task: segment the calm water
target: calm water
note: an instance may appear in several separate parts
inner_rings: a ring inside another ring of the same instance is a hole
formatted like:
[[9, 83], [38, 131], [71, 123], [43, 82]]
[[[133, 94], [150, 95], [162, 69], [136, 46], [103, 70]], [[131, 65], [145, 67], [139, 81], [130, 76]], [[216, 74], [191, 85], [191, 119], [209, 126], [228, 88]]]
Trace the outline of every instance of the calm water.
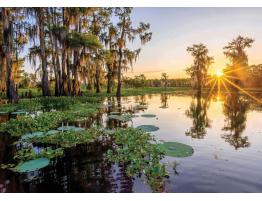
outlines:
[[[146, 124], [158, 126], [159, 130], [153, 133], [157, 139], [167, 141], [175, 141], [191, 145], [194, 149], [193, 156], [185, 158], [166, 157], [163, 162], [168, 164], [168, 169], [171, 177], [165, 181], [165, 192], [262, 192], [262, 105], [248, 97], [231, 94], [208, 97], [206, 95], [200, 98], [185, 95], [171, 94], [159, 94], [122, 98], [121, 103], [113, 99], [104, 101], [117, 104], [117, 108], [113, 108], [108, 111], [103, 111], [88, 121], [76, 124], [83, 127], [88, 127], [94, 122], [110, 128], [118, 126], [136, 126]], [[106, 149], [111, 146], [110, 142], [101, 139], [90, 146], [85, 145], [66, 151], [65, 157], [54, 161], [47, 168], [27, 174], [15, 174], [9, 171], [0, 171], [0, 191], [5, 192], [151, 192], [150, 188], [139, 178], [133, 179], [125, 176], [125, 167], [109, 163], [105, 158]], [[133, 118], [133, 122], [127, 125], [108, 120], [107, 116], [109, 112], [118, 110], [127, 111], [133, 111], [133, 106], [142, 103], [148, 103], [148, 109], [141, 111], [134, 111], [140, 116]], [[0, 135], [0, 163], [8, 161], [15, 149], [10, 143], [14, 140], [5, 135]], [[156, 114], [157, 118], [145, 118], [140, 115], [145, 113]], [[174, 160], [179, 163], [176, 172], [172, 169]], [[121, 105], [122, 109], [118, 108]]]

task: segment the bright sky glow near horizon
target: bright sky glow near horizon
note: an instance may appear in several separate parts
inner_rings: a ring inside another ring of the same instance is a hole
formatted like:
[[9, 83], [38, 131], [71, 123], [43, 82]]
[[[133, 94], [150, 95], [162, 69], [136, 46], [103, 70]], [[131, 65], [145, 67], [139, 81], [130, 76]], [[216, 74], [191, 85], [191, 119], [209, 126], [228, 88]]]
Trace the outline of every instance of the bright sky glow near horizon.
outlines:
[[238, 35], [247, 36], [255, 39], [253, 46], [247, 51], [249, 58], [249, 64], [258, 64], [262, 63], [262, 8], [194, 8], [134, 8], [132, 18], [135, 24], [141, 21], [150, 23], [153, 34], [152, 40], [143, 47], [139, 58], [133, 67], [133, 72], [130, 72], [126, 75], [131, 76], [143, 73], [149, 78], [159, 78], [163, 72], [167, 72], [170, 78], [181, 78], [186, 77], [185, 68], [191, 65], [192, 61], [192, 57], [185, 49], [193, 44], [202, 43], [208, 47], [210, 56], [214, 56], [214, 63], [210, 69], [211, 75], [216, 71], [221, 69], [226, 66], [227, 60], [223, 53], [223, 47]]
[[[133, 71], [129, 70], [126, 76], [132, 76], [144, 73], [147, 78], [159, 78], [163, 72], [167, 73], [170, 78], [183, 78], [187, 76], [185, 72], [186, 67], [190, 66], [192, 62], [192, 57], [185, 49], [193, 44], [202, 43], [208, 47], [209, 51], [209, 55], [214, 57], [214, 63], [210, 69], [210, 73], [212, 74], [226, 66], [227, 60], [223, 53], [223, 47], [238, 35], [247, 36], [255, 39], [253, 46], [247, 51], [249, 58], [249, 64], [258, 64], [262, 63], [262, 40], [262, 8], [200, 8], [196, 7], [192, 8], [158, 8], [142, 7], [142, 8], [133, 8], [132, 19], [135, 25], [141, 21], [150, 23], [153, 34], [152, 40], [143, 47], [138, 60], [133, 66]], [[32, 72], [32, 68], [27, 61], [25, 69]]]

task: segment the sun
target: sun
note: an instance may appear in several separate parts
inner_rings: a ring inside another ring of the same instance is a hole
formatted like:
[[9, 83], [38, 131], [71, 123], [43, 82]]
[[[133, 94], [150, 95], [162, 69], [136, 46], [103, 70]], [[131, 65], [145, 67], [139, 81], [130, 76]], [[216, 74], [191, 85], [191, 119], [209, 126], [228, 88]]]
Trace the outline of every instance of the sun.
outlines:
[[222, 70], [218, 70], [215, 72], [215, 76], [218, 77], [222, 77], [224, 74]]

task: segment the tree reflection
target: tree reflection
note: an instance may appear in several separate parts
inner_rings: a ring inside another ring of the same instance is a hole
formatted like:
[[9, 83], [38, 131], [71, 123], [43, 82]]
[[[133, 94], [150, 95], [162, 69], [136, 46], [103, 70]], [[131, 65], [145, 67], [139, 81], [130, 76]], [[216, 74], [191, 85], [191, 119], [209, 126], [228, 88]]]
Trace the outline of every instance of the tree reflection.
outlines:
[[225, 98], [224, 106], [223, 110], [225, 117], [225, 125], [222, 130], [226, 131], [227, 133], [221, 136], [225, 139], [226, 143], [227, 142], [236, 149], [240, 148], [249, 147], [250, 145], [249, 141], [247, 136], [241, 136], [246, 126], [246, 113], [248, 109], [248, 105], [249, 105], [247, 101], [244, 97], [239, 95], [238, 91], [234, 91]]
[[186, 111], [186, 115], [193, 120], [192, 123], [193, 124], [191, 128], [185, 132], [186, 136], [191, 136], [192, 138], [203, 139], [206, 134], [206, 128], [209, 127], [210, 127], [211, 120], [208, 118], [207, 113], [208, 105], [209, 107], [208, 97], [206, 98], [202, 97], [202, 93], [198, 92], [192, 101], [189, 109], [187, 110]]
[[169, 98], [168, 94], [164, 93], [161, 93], [160, 100], [161, 100], [161, 104], [160, 108], [168, 108], [168, 102], [167, 102]]

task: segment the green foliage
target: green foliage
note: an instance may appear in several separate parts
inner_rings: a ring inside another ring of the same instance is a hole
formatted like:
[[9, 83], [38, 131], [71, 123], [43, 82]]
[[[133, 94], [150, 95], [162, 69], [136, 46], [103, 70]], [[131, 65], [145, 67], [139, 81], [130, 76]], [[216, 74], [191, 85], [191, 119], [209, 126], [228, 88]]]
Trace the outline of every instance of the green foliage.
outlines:
[[68, 148], [73, 147], [79, 144], [83, 144], [92, 142], [97, 139], [97, 137], [103, 134], [105, 132], [103, 131], [98, 129], [92, 128], [87, 131], [71, 131], [71, 130], [64, 132], [60, 132], [54, 135], [47, 135], [39, 137], [33, 138], [35, 139], [30, 139], [30, 142], [37, 143], [45, 144], [49, 144], [58, 145], [64, 148]]
[[1, 124], [0, 127], [0, 131], [5, 132], [7, 132], [13, 136], [19, 136], [30, 133], [41, 131], [47, 131], [54, 128], [58, 127], [59, 125], [62, 121], [67, 119], [64, 112], [51, 112], [47, 113], [44, 113], [35, 118], [28, 116], [22, 117], [18, 119], [12, 119], [7, 122]]
[[26, 161], [31, 160], [42, 157], [48, 158], [50, 159], [63, 156], [64, 155], [64, 151], [63, 148], [52, 149], [51, 147], [48, 147], [44, 148], [38, 153], [31, 148], [24, 148], [16, 152], [13, 158], [14, 160], [19, 161]]
[[102, 48], [102, 46], [97, 36], [96, 36], [92, 34], [82, 33], [74, 32], [70, 35], [69, 42], [69, 46], [72, 48], [79, 48], [84, 47], [82, 48], [87, 48], [95, 50], [95, 49]]
[[123, 164], [127, 166], [127, 174], [130, 176], [140, 175], [142, 172], [147, 177], [147, 181], [154, 191], [158, 191], [162, 187], [164, 179], [168, 174], [166, 170], [165, 165], [160, 163], [160, 161], [164, 156], [164, 152], [159, 148], [158, 144], [154, 144], [151, 142], [155, 142], [154, 138], [149, 134], [141, 130], [132, 128], [128, 128], [126, 129], [118, 129], [112, 136], [116, 146], [113, 150], [109, 150], [107, 154], [109, 160], [113, 162]]
[[[19, 136], [30, 133], [39, 132], [43, 131], [44, 132], [57, 128], [63, 121], [74, 121], [83, 118], [88, 117], [96, 112], [96, 105], [88, 103], [88, 101], [93, 100], [89, 98], [75, 98], [77, 99], [72, 98], [62, 97], [57, 98], [56, 96], [51, 98], [41, 98], [23, 101], [17, 105], [14, 106], [15, 109], [19, 108], [23, 105], [27, 105], [27, 110], [32, 110], [38, 108], [46, 108], [49, 110], [54, 109], [61, 110], [65, 110], [63, 111], [47, 112], [43, 113], [36, 117], [26, 116], [21, 117], [18, 119], [12, 119], [7, 122], [0, 124], [0, 131], [7, 132], [13, 136]], [[13, 109], [13, 105], [10, 105], [10, 107], [7, 107], [7, 110]], [[33, 106], [30, 109], [30, 103]]]

